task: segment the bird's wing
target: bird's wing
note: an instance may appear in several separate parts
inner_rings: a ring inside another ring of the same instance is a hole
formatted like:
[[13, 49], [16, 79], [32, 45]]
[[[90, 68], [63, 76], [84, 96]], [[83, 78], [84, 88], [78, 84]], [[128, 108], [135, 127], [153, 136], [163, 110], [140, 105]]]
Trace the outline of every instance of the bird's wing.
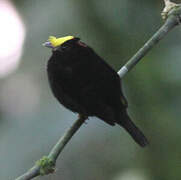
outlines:
[[74, 94], [79, 94], [79, 96], [76, 96], [76, 101], [77, 101], [83, 106], [91, 112], [88, 113], [91, 113], [101, 118], [100, 116], [104, 117], [107, 116], [109, 120], [114, 118], [112, 117], [116, 115], [115, 114], [116, 110], [118, 112], [122, 108], [126, 108], [127, 106], [126, 100], [123, 95], [121, 88], [120, 79], [117, 73], [105, 62], [98, 56], [96, 54], [92, 54], [88, 59], [84, 60], [85, 65], [84, 66], [81, 62], [82, 67], [78, 66], [79, 67], [80, 67], [76, 72], [78, 73], [73, 77], [76, 77], [75, 81], [77, 82], [75, 85], [75, 91], [80, 92]]
[[[95, 92], [95, 96], [108, 105], [113, 106], [113, 107], [116, 106], [127, 107], [125, 98], [123, 95], [121, 87], [121, 80], [116, 71], [111, 67], [97, 55], [92, 53], [91, 64], [89, 68], [90, 77], [89, 86], [91, 89], [91, 90]], [[121, 98], [121, 102], [120, 100]]]

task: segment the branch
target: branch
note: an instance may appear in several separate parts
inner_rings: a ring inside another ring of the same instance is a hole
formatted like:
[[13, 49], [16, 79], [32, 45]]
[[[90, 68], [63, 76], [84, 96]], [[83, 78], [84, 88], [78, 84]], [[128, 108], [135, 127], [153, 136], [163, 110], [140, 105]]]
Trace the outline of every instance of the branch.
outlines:
[[159, 41], [166, 36], [167, 33], [180, 23], [181, 17], [181, 5], [178, 5], [169, 1], [170, 0], [164, 0], [165, 4], [165, 7], [161, 14], [163, 19], [164, 19], [167, 17], [168, 17], [163, 26], [151, 37], [137, 53], [118, 71], [118, 73], [121, 78], [137, 64]]
[[167, 33], [171, 30], [177, 25], [178, 25], [181, 17], [181, 7], [179, 8], [174, 10], [173, 12], [174, 13], [170, 15], [162, 27], [146, 42], [143, 47], [139, 50], [138, 51], [122, 68], [118, 71], [118, 73], [121, 78], [137, 64], [152, 48], [153, 47], [163, 38], [165, 37]]
[[[167, 19], [163, 25], [145, 44], [128, 62], [118, 71], [119, 76], [122, 78], [129, 71], [151, 50], [161, 39], [165, 37], [167, 33], [171, 30], [177, 25], [178, 25], [181, 19], [181, 5], [178, 5], [174, 3], [172, 4], [169, 0], [164, 0], [165, 4], [167, 8], [163, 10], [162, 15], [163, 18], [167, 17]], [[88, 118], [82, 116], [78, 118], [78, 119], [65, 133], [60, 139], [56, 145], [53, 148], [49, 154], [49, 155], [44, 157], [38, 161], [37, 161], [35, 165], [23, 175], [14, 180], [28, 180], [32, 179], [37, 176], [49, 174], [54, 172], [55, 170], [56, 161], [58, 157], [62, 151], [65, 146], [85, 121]], [[172, 5], [174, 4], [174, 6], [170, 6], [170, 2]], [[168, 8], [168, 6], [171, 7], [172, 8]]]
[[28, 171], [24, 174], [16, 179], [14, 180], [28, 180], [32, 179], [37, 176], [42, 175], [44, 175], [52, 173], [55, 171], [55, 167], [56, 161], [59, 155], [65, 146], [69, 141], [73, 135], [77, 132], [80, 127], [85, 121], [87, 118], [88, 117], [80, 116], [79, 117], [75, 122], [65, 133], [59, 140], [55, 146], [52, 149], [47, 157], [45, 155], [43, 158], [36, 162], [35, 166]]

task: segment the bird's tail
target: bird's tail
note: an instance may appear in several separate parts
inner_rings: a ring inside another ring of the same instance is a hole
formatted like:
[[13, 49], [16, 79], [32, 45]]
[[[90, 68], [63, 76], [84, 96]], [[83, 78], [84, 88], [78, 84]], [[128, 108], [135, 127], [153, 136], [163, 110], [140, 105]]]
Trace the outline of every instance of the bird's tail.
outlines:
[[136, 142], [142, 147], [144, 147], [149, 144], [148, 140], [147, 139], [144, 135], [136, 126], [131, 120], [127, 114], [128, 113], [123, 113], [121, 116], [121, 117], [120, 121], [116, 122], [125, 129], [132, 137], [135, 141]]

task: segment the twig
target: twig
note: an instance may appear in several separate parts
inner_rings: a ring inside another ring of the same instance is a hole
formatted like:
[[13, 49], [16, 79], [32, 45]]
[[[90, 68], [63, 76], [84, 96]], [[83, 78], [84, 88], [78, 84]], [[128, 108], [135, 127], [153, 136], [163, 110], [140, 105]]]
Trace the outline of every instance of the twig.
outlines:
[[178, 19], [174, 16], [170, 16], [162, 27], [152, 36], [136, 54], [118, 71], [118, 73], [121, 78], [137, 64], [151, 49], [154, 46], [163, 38], [165, 37], [167, 33], [175, 27], [178, 23]]
[[53, 161], [55, 162], [61, 152], [65, 146], [69, 141], [74, 134], [80, 127], [85, 121], [87, 118], [88, 117], [80, 116], [79, 114], [79, 119], [76, 121], [75, 122], [67, 131], [60, 139], [57, 143], [53, 148], [49, 154], [48, 157]]
[[[47, 157], [44, 157], [35, 164], [35, 166], [28, 171], [23, 175], [17, 178], [16, 180], [28, 180], [32, 179], [37, 176], [42, 175], [53, 173], [55, 168], [56, 161], [59, 155], [65, 146], [69, 141], [71, 138], [77, 131], [85, 121], [87, 117], [79, 117], [79, 118], [65, 133], [60, 139], [56, 145], [53, 148]], [[179, 8], [174, 8], [173, 7], [172, 12], [168, 11], [167, 14], [169, 13], [169, 15], [163, 26], [159, 29], [143, 47], [128, 61], [118, 72], [121, 78], [137, 64], [151, 49], [154, 46], [163, 38], [167, 35], [166, 34], [176, 26], [180, 20], [181, 14], [181, 6], [178, 7], [178, 4], [177, 7]], [[164, 0], [165, 4], [170, 3], [168, 2], [172, 3], [168, 0]]]
[[[168, 17], [168, 18], [165, 22], [163, 26], [147, 41], [141, 49], [139, 49], [137, 53], [118, 71], [118, 73], [121, 78], [137, 64], [151, 49], [154, 46], [163, 38], [165, 37], [167, 33], [171, 30], [177, 25], [178, 25], [180, 21], [181, 11], [181, 6], [171, 2], [168, 0], [164, 0], [165, 4], [165, 7], [161, 14], [163, 19], [166, 17]], [[168, 16], [168, 14], [171, 12], [172, 8], [173, 10], [172, 14], [170, 14], [169, 18]], [[174, 8], [176, 9], [173, 9]]]
[[[69, 141], [71, 138], [80, 127], [85, 121], [88, 118], [86, 117], [80, 116], [75, 122], [65, 133], [60, 139], [57, 143], [52, 149], [48, 156], [46, 157], [44, 157], [35, 164], [36, 165], [24, 174], [16, 179], [17, 180], [28, 180], [32, 179], [37, 176], [39, 175], [43, 175], [53, 173], [55, 169], [54, 169], [56, 161], [56, 160], [61, 152], [65, 146]], [[44, 163], [43, 167], [42, 168], [43, 161]]]

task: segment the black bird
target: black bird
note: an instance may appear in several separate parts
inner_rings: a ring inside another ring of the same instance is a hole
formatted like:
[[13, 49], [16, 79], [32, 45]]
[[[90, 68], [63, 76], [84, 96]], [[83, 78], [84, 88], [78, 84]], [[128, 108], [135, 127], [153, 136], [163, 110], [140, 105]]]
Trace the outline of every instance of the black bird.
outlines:
[[91, 116], [95, 116], [101, 119], [107, 123], [113, 126], [116, 124], [118, 124], [124, 128], [140, 146], [145, 147], [148, 143], [146, 138], [143, 134], [134, 124], [129, 117], [127, 113], [127, 102], [122, 92], [121, 87], [121, 80], [119, 76], [116, 71], [111, 68], [103, 59], [94, 52], [95, 51], [80, 40], [80, 39], [72, 36], [68, 36], [60, 38], [57, 38], [53, 36], [50, 36], [48, 41], [44, 45], [44, 46], [52, 48], [52, 55], [49, 60], [47, 68], [49, 81], [53, 93], [60, 103], [70, 110], [86, 117]]

